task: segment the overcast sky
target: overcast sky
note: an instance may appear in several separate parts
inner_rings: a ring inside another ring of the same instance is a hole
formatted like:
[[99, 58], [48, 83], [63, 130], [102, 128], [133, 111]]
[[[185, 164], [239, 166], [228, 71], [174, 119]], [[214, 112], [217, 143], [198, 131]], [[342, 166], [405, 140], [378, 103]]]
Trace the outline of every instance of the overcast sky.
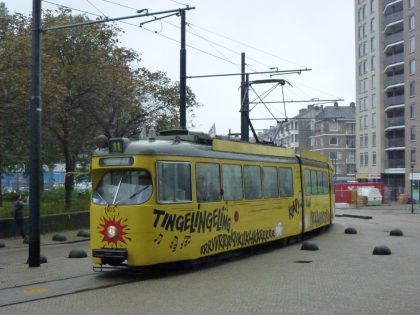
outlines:
[[[258, 71], [269, 71], [272, 66], [280, 70], [307, 69], [313, 70], [276, 78], [284, 78], [292, 84], [284, 87], [284, 100], [300, 101], [314, 99], [345, 99], [338, 104], [345, 107], [355, 100], [354, 29], [354, 0], [348, 0], [201, 0], [54, 0], [42, 2], [43, 9], [56, 9], [58, 4], [93, 13], [90, 17], [95, 19], [99, 15], [105, 15], [110, 18], [136, 14], [134, 9], [147, 9], [152, 12], [182, 8], [185, 4], [196, 8], [186, 12], [187, 28], [187, 76], [232, 73], [240, 73], [241, 52], [246, 53], [247, 72]], [[146, 24], [141, 28], [136, 25], [150, 18], [126, 20], [132, 25], [118, 23], [125, 32], [122, 38], [122, 45], [136, 50], [142, 55], [142, 65], [152, 70], [164, 70], [173, 81], [179, 81], [180, 17], [173, 16], [164, 20]], [[230, 132], [240, 132], [240, 76], [188, 79], [187, 83], [192, 89], [203, 106], [195, 111], [196, 117], [186, 117], [196, 125], [194, 129], [207, 132], [215, 122], [217, 134], [226, 134]], [[285, 112], [283, 104], [265, 104], [270, 111], [261, 103], [250, 111], [250, 118], [271, 118], [270, 112], [277, 118], [292, 117], [310, 103], [286, 103]], [[32, 0], [0, 0], [5, 3], [10, 13], [18, 12], [27, 15], [32, 11]], [[258, 95], [251, 91], [250, 96], [251, 101], [264, 97], [263, 93], [271, 88], [272, 84], [260, 84], [254, 87]], [[276, 124], [275, 120], [253, 120], [254, 127], [259, 130]], [[277, 87], [264, 101], [282, 101], [283, 96], [281, 88]], [[269, 76], [252, 75], [251, 80], [265, 79]]]

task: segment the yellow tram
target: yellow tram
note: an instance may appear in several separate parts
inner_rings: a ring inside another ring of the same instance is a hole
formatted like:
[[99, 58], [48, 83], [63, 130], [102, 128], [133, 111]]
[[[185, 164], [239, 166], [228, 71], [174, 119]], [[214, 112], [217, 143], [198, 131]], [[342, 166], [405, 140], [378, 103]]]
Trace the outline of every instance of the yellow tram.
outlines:
[[332, 170], [325, 156], [307, 151], [296, 154], [294, 150], [272, 146], [209, 138], [202, 134], [167, 132], [156, 138], [134, 141], [123, 138], [110, 139], [107, 144], [97, 149], [93, 155], [91, 169], [93, 190], [90, 211], [90, 227], [92, 258], [94, 264], [135, 267], [189, 260], [195, 260], [224, 252], [296, 236], [330, 225], [334, 216], [334, 208], [331, 186]]

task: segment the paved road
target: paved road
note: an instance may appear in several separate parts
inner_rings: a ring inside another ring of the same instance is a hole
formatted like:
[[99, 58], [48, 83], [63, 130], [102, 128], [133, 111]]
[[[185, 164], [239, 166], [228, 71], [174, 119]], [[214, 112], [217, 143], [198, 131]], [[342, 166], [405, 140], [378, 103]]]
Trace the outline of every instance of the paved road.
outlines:
[[[372, 220], [344, 216], [336, 218], [334, 226], [327, 232], [312, 239], [319, 247], [320, 251], [302, 251], [300, 243], [245, 258], [204, 267], [198, 270], [175, 272], [163, 275], [122, 275], [118, 273], [104, 274], [92, 273], [89, 258], [69, 259], [65, 257], [53, 257], [39, 268], [29, 268], [23, 265], [1, 265], [4, 260], [0, 259], [0, 274], [1, 288], [6, 291], [15, 290], [15, 295], [38, 300], [0, 307], [0, 314], [199, 314], [388, 314], [420, 314], [420, 213], [411, 214], [399, 206], [383, 206], [358, 209], [338, 209], [337, 214], [372, 216]], [[374, 246], [385, 245], [391, 249], [393, 255], [385, 256], [372, 255]], [[402, 229], [403, 237], [390, 236], [389, 231], [396, 228]], [[359, 232], [355, 235], [343, 234], [350, 225]], [[0, 257], [6, 252], [0, 250]]]

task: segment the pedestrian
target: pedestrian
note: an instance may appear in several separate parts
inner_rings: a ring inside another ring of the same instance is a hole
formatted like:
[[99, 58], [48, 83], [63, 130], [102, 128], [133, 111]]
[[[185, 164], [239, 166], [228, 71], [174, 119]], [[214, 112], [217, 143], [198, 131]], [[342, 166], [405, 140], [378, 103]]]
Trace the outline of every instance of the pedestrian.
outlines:
[[21, 234], [22, 238], [25, 238], [24, 228], [23, 224], [24, 220], [24, 206], [27, 204], [21, 200], [21, 196], [17, 194], [13, 197], [12, 209], [11, 210], [11, 214], [14, 219], [15, 227], [15, 231], [14, 235], [16, 235], [16, 230], [19, 230], [20, 234]]

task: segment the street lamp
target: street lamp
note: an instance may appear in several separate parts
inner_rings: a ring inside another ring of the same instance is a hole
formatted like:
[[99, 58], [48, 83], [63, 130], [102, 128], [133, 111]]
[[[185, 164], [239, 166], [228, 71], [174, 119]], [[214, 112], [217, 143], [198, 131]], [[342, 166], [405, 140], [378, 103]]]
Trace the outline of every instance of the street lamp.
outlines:
[[410, 187], [411, 187], [410, 191], [411, 197], [411, 212], [413, 215], [414, 211], [414, 207], [413, 192], [413, 186], [414, 182], [413, 175], [414, 163], [412, 163], [410, 164], [411, 172]]

